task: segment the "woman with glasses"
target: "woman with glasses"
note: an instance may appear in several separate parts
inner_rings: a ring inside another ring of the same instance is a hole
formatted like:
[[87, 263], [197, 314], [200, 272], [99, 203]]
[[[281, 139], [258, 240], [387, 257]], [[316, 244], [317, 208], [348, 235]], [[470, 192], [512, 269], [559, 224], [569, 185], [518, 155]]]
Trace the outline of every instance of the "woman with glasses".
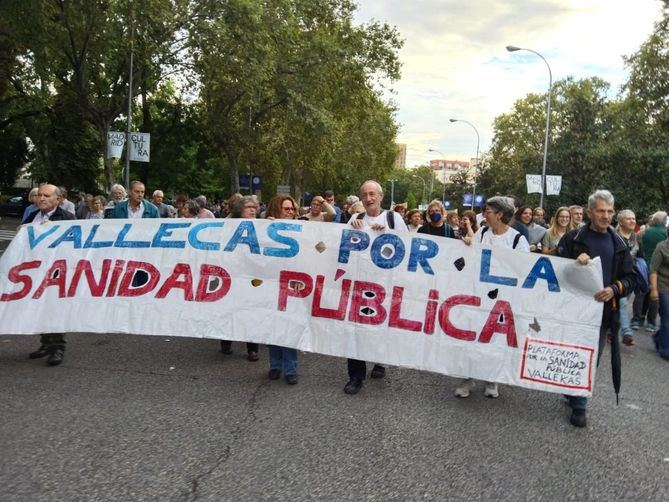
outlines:
[[[283, 373], [287, 384], [293, 385], [298, 383], [297, 370], [298, 362], [297, 349], [273, 345], [268, 345], [269, 360], [270, 368], [268, 375], [270, 380], [276, 380], [280, 378]], [[295, 200], [289, 195], [277, 195], [269, 201], [266, 219], [274, 220], [295, 220], [298, 216], [298, 206]]]
[[442, 203], [438, 200], [433, 200], [428, 206], [426, 214], [427, 223], [418, 229], [418, 233], [426, 234], [457, 239], [457, 238], [451, 226], [446, 221], [446, 212]]
[[566, 207], [560, 207], [556, 211], [549, 228], [546, 232], [542, 240], [542, 254], [555, 255], [557, 246], [560, 240], [571, 228], [571, 217], [569, 209]]
[[[473, 244], [477, 246], [494, 247], [502, 247], [526, 252], [530, 252], [530, 245], [523, 235], [513, 228], [509, 224], [514, 215], [514, 203], [512, 198], [497, 196], [487, 200], [483, 213], [486, 225], [479, 228], [472, 238], [466, 237], [462, 240], [468, 245]], [[475, 384], [475, 379], [466, 379], [461, 381], [454, 393], [456, 397], [467, 398]], [[485, 382], [484, 396], [491, 398], [499, 397], [498, 384], [494, 382]]]
[[[255, 196], [249, 195], [236, 199], [232, 204], [230, 210], [230, 218], [246, 218], [255, 219], [258, 211], [259, 205]], [[247, 356], [248, 360], [254, 362], [259, 360], [258, 351], [259, 345], [256, 343], [247, 342]], [[227, 355], [232, 354], [232, 342], [228, 340], [221, 340], [221, 352]]]

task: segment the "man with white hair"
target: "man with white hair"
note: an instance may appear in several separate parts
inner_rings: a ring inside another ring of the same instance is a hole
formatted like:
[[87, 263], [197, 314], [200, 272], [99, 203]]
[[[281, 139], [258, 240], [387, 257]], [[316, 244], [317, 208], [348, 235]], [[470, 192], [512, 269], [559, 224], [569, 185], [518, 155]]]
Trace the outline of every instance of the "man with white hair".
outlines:
[[[619, 320], [616, 310], [619, 298], [630, 294], [635, 289], [636, 281], [632, 258], [627, 245], [622, 238], [611, 226], [614, 213], [614, 196], [607, 190], [599, 190], [589, 196], [587, 212], [590, 224], [573, 230], [564, 235], [557, 246], [557, 256], [575, 259], [578, 264], [585, 265], [593, 258], [599, 257], [601, 261], [603, 280], [594, 296], [595, 300], [604, 304], [599, 336], [598, 364], [606, 342], [607, 335], [611, 336], [612, 345], [619, 346], [618, 334]], [[586, 427], [586, 422], [587, 397], [569, 396], [568, 401], [572, 409], [570, 423], [577, 427]]]
[[[65, 210], [60, 207], [61, 199], [61, 191], [57, 186], [49, 184], [44, 184], [39, 187], [36, 202], [38, 209], [30, 213], [22, 222], [24, 224], [48, 224], [48, 222], [71, 220], [75, 219], [75, 215]], [[47, 365], [54, 366], [61, 364], [64, 358], [65, 341], [63, 333], [43, 333], [40, 338], [41, 345], [39, 349], [29, 354], [30, 359], [35, 359], [49, 356], [47, 360]]]
[[123, 185], [118, 184], [114, 184], [111, 188], [109, 196], [109, 201], [104, 211], [104, 218], [110, 218], [113, 212], [116, 205], [121, 202], [125, 200], [127, 196], [126, 191]]
[[159, 190], [155, 190], [152, 195], [151, 201], [158, 209], [160, 218], [167, 218], [171, 217], [171, 213], [170, 206], [164, 203], [164, 195], [163, 191]]
[[[383, 189], [379, 183], [370, 179], [361, 185], [360, 197], [366, 211], [353, 216], [348, 224], [357, 229], [370, 228], [376, 231], [385, 231], [389, 229], [408, 231], [406, 224], [400, 215], [393, 211], [389, 211], [381, 209], [381, 203], [383, 199]], [[347, 362], [349, 381], [344, 388], [344, 392], [348, 394], [357, 394], [363, 386], [363, 382], [366, 376], [366, 362], [349, 358]], [[383, 378], [385, 374], [385, 367], [375, 364], [371, 373], [371, 378]]]

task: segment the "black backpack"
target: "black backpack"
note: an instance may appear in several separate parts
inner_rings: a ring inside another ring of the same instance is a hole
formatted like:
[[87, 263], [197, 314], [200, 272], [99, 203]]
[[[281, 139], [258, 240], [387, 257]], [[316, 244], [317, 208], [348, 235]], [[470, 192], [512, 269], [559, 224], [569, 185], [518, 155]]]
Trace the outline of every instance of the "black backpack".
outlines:
[[[386, 211], [386, 214], [387, 224], [390, 229], [394, 229], [394, 216], [392, 211]], [[361, 212], [363, 213], [359, 213], [356, 217], [356, 219], [363, 219], [366, 214], [365, 212]]]
[[[522, 235], [523, 234], [517, 233], [514, 238], [512, 249], [515, 249]], [[482, 228], [481, 233], [480, 241], [481, 243], [483, 239], [483, 235], [490, 229], [487, 226]]]

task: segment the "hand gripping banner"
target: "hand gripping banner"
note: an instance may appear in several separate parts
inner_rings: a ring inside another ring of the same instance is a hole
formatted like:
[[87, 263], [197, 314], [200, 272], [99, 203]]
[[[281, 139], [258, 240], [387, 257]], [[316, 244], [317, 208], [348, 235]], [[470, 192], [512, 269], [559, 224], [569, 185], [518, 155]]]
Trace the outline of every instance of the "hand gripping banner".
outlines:
[[0, 260], [0, 334], [32, 334], [54, 332], [116, 333], [197, 337], [257, 342], [292, 347], [305, 351], [364, 360], [584, 397], [592, 393], [602, 308], [592, 297], [603, 284], [599, 260], [583, 266], [574, 261], [505, 249], [463, 245], [461, 241], [400, 232], [361, 231], [342, 225], [298, 221], [230, 220], [177, 220], [99, 220], [58, 222], [23, 226]]

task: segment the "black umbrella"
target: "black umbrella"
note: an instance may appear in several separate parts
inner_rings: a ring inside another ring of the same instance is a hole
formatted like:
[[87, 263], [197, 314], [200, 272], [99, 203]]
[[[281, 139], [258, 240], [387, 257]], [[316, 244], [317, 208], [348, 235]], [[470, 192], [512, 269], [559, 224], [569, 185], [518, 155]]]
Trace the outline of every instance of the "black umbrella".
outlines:
[[614, 323], [612, 328], [611, 341], [611, 360], [612, 378], [614, 389], [616, 396], [616, 404], [619, 405], [619, 394], [621, 386], [621, 361], [619, 331]]

